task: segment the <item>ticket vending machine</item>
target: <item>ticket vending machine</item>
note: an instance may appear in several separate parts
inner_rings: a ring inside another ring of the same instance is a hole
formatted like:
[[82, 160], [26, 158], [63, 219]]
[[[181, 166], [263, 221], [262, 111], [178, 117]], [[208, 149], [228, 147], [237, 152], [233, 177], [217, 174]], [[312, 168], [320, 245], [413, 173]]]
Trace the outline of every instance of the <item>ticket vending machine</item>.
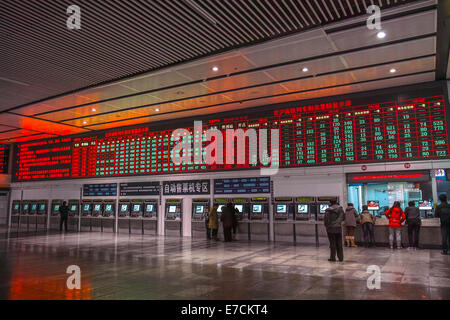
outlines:
[[215, 198], [213, 203], [218, 205], [217, 212], [220, 219], [220, 216], [224, 207], [226, 206], [228, 202], [231, 202], [231, 200], [226, 198]]
[[92, 201], [90, 200], [82, 200], [81, 205], [81, 216], [84, 217], [90, 217], [92, 214]]
[[[316, 208], [315, 201], [315, 197], [296, 197], [295, 200], [295, 207], [294, 205], [295, 213], [295, 220], [298, 221], [305, 221], [310, 220], [311, 216], [311, 212], [315, 212]], [[315, 219], [315, 215], [313, 215], [313, 219]]]
[[264, 197], [261, 197], [257, 198], [251, 198], [250, 209], [250, 219], [253, 220], [268, 220], [269, 210], [269, 208], [268, 199]]
[[59, 218], [60, 214], [59, 210], [63, 203], [63, 200], [61, 199], [54, 199], [53, 201], [52, 199], [50, 210], [50, 227], [53, 228], [59, 228]]
[[165, 234], [170, 235], [178, 235], [182, 236], [182, 199], [166, 199], [165, 208]]
[[37, 215], [38, 207], [38, 202], [36, 201], [30, 201], [29, 214], [30, 215]]
[[206, 216], [208, 216], [209, 212], [209, 203], [210, 203], [209, 199], [193, 199], [192, 202], [192, 221], [204, 221]]
[[14, 200], [12, 201], [11, 212], [11, 217], [10, 219], [11, 225], [14, 224], [18, 226], [20, 218], [21, 205], [21, 201], [19, 200]]
[[60, 214], [59, 209], [61, 206], [63, 202], [63, 200], [56, 199], [58, 200], [52, 200], [51, 213], [52, 216], [59, 216]]
[[151, 230], [155, 234], [157, 234], [158, 222], [157, 223], [158, 211], [158, 200], [156, 199], [146, 199], [148, 200], [144, 200], [143, 209], [142, 230], [142, 234], [144, 234], [146, 229], [147, 230]]
[[133, 199], [132, 201], [131, 199], [130, 217], [137, 218], [142, 217], [143, 215], [144, 201], [139, 199]]
[[118, 216], [120, 218], [124, 218], [129, 217], [130, 211], [130, 201], [128, 200], [123, 199], [119, 201]]
[[316, 220], [323, 220], [324, 218], [325, 213], [326, 209], [330, 206], [330, 201], [333, 200], [339, 200], [338, 197], [328, 196], [322, 196], [316, 198]]
[[69, 200], [68, 203], [69, 210], [68, 215], [71, 217], [79, 216], [79, 200], [73, 199], [71, 200]]
[[23, 201], [22, 202], [22, 207], [21, 214], [24, 215], [28, 215], [30, 210], [30, 201], [26, 200], [25, 200]]
[[235, 209], [237, 209], [236, 214], [237, 220], [240, 221], [249, 221], [250, 207], [249, 199], [245, 198], [233, 198], [231, 202], [233, 203]]
[[46, 216], [48, 211], [48, 201], [46, 200], [39, 200], [38, 203], [37, 211], [37, 215], [42, 216]]
[[77, 231], [79, 228], [79, 221], [80, 209], [80, 205], [79, 200], [75, 199], [70, 199], [68, 202], [68, 209], [69, 207], [68, 216], [68, 225], [70, 228], [74, 227]]
[[144, 218], [146, 218], [157, 219], [158, 211], [158, 201], [155, 199], [144, 200], [144, 210], [143, 214]]
[[192, 237], [201, 235], [202, 239], [205, 235], [206, 231], [206, 218], [209, 214], [210, 204], [210, 199], [192, 199], [192, 204], [191, 211], [192, 209], [191, 231]]
[[11, 214], [14, 215], [20, 215], [21, 205], [21, 201], [19, 200], [13, 200], [12, 205], [12, 209]]
[[34, 225], [36, 230], [38, 229], [37, 214], [38, 209], [38, 205], [37, 201], [30, 201], [29, 204], [29, 209], [28, 213], [29, 217], [27, 217], [27, 228], [29, 231], [29, 226], [32, 225]]
[[274, 216], [274, 220], [294, 220], [294, 206], [292, 197], [277, 197], [274, 199], [273, 210]]
[[104, 203], [103, 213], [102, 216], [106, 218], [109, 217], [110, 217], [114, 218], [115, 214], [115, 200], [105, 200]]
[[115, 200], [110, 199], [108, 200], [104, 200], [103, 203], [103, 209], [100, 222], [101, 226], [101, 230], [103, 233], [104, 228], [111, 228], [114, 233], [115, 227], [115, 223], [114, 219], [115, 215]]
[[269, 205], [268, 198], [264, 197], [255, 197], [250, 199], [250, 223], [248, 224], [249, 240], [253, 237], [254, 238], [260, 236], [264, 238], [270, 239], [269, 213]]
[[101, 200], [94, 200], [92, 203], [92, 217], [97, 217], [102, 216], [103, 212], [103, 201]]

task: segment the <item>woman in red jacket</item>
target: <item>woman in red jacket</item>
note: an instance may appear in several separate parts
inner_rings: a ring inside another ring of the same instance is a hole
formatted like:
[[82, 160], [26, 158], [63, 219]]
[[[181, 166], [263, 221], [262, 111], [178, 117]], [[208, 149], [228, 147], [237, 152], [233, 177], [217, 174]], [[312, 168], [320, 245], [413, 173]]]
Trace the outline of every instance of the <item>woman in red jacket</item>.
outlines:
[[394, 233], [396, 237], [397, 249], [401, 249], [401, 224], [405, 221], [406, 217], [404, 211], [400, 207], [400, 202], [395, 201], [392, 208], [391, 208], [385, 212], [385, 216], [389, 219], [389, 240], [390, 248], [393, 249]]

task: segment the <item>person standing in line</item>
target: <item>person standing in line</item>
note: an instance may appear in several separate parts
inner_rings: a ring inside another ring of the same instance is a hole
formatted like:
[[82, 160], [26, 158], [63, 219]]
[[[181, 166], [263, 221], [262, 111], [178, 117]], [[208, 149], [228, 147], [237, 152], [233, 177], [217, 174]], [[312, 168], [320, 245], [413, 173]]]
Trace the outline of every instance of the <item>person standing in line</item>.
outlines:
[[324, 224], [326, 228], [327, 233], [330, 244], [330, 257], [327, 261], [336, 261], [336, 254], [337, 254], [339, 261], [342, 262], [344, 258], [343, 252], [342, 239], [342, 223], [344, 220], [344, 211], [342, 207], [338, 205], [337, 200], [334, 199], [330, 201], [330, 207], [326, 209], [324, 217]]
[[405, 210], [406, 222], [408, 231], [408, 235], [409, 245], [408, 250], [415, 250], [418, 248], [419, 240], [419, 236], [421, 224], [420, 213], [419, 208], [415, 206], [414, 201], [411, 201], [407, 204], [409, 205]]
[[214, 206], [212, 207], [211, 207], [207, 215], [205, 215], [205, 222], [206, 232], [207, 240], [211, 240], [211, 229], [209, 227], [209, 217]]
[[352, 203], [348, 203], [345, 213], [345, 233], [346, 245], [349, 247], [358, 247], [355, 243], [354, 237], [354, 233], [356, 228], [356, 224], [358, 215], [357, 212]]
[[[209, 229], [211, 233], [212, 231], [212, 239], [217, 241], [219, 239], [217, 238], [218, 232], [218, 215], [217, 211], [218, 207], [218, 204], [214, 204], [212, 208], [210, 210], [208, 220], [208, 231]], [[211, 239], [211, 234], [210, 232], [208, 240], [209, 239]]]
[[223, 224], [224, 240], [224, 242], [228, 242], [232, 241], [232, 233], [234, 208], [232, 203], [228, 203], [225, 208], [222, 209], [221, 220]]
[[66, 201], [63, 201], [63, 203], [60, 207], [59, 209], [60, 217], [60, 233], [62, 230], [63, 223], [64, 225], [66, 233], [68, 230], [67, 224], [69, 208]]
[[395, 234], [397, 246], [397, 249], [401, 249], [401, 231], [402, 223], [405, 221], [406, 217], [403, 211], [400, 206], [400, 202], [395, 201], [393, 205], [390, 209], [385, 212], [385, 216], [389, 219], [389, 244], [391, 249], [393, 249], [394, 238], [394, 234]]
[[235, 207], [233, 213], [233, 220], [232, 233], [232, 240], [234, 241], [236, 240], [237, 226], [238, 223], [237, 216], [239, 214], [239, 210]]
[[358, 220], [361, 223], [364, 236], [365, 246], [366, 247], [371, 247], [375, 245], [374, 230], [374, 229], [376, 218], [373, 214], [371, 214], [369, 210], [367, 205], [362, 205], [363, 212], [359, 215]]
[[435, 213], [435, 217], [439, 218], [441, 227], [442, 245], [442, 254], [447, 255], [449, 246], [450, 238], [450, 205], [447, 201], [447, 197], [444, 193], [439, 196], [440, 203], [436, 208]]

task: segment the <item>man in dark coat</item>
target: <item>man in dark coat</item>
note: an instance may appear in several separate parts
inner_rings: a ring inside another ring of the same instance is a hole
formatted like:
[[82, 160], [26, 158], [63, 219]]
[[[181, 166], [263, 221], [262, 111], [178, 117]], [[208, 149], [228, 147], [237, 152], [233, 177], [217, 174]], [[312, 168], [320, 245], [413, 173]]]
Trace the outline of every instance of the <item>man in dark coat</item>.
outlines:
[[330, 257], [329, 261], [336, 261], [336, 252], [338, 257], [339, 261], [343, 261], [342, 232], [342, 223], [344, 220], [344, 211], [342, 207], [338, 205], [336, 200], [330, 200], [330, 207], [326, 209], [324, 219], [324, 224], [326, 228], [330, 244]]
[[68, 208], [67, 204], [65, 200], [62, 205], [61, 205], [59, 209], [60, 217], [60, 231], [62, 231], [62, 227], [64, 223], [65, 231], [68, 231], [67, 225], [69, 206]]
[[224, 242], [230, 242], [232, 239], [232, 232], [233, 222], [234, 208], [232, 204], [233, 203], [228, 203], [226, 207], [222, 209], [221, 220], [223, 224], [224, 240]]
[[442, 244], [442, 254], [446, 255], [448, 254], [448, 250], [450, 239], [450, 205], [447, 201], [447, 197], [445, 194], [441, 194], [439, 197], [441, 204], [436, 207], [435, 213], [435, 217], [439, 217], [441, 226]]

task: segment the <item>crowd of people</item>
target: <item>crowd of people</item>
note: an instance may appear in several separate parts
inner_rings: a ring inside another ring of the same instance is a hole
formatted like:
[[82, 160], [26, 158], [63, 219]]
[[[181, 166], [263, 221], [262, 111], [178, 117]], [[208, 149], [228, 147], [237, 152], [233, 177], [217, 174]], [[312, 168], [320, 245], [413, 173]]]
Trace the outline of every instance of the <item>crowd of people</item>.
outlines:
[[[354, 233], [358, 224], [360, 224], [363, 232], [364, 242], [365, 247], [371, 247], [375, 246], [374, 229], [376, 218], [368, 209], [367, 205], [362, 206], [362, 213], [358, 214], [352, 203], [348, 203], [345, 211], [335, 200], [331, 200], [329, 208], [325, 212], [324, 221], [330, 245], [330, 256], [329, 261], [336, 261], [336, 256], [342, 262], [344, 258], [343, 252], [342, 235], [342, 229], [344, 226], [346, 247], [356, 247]], [[397, 249], [402, 249], [402, 225], [406, 222], [407, 228], [409, 245], [408, 250], [416, 250], [419, 246], [419, 238], [421, 223], [420, 212], [414, 201], [410, 201], [403, 212], [399, 201], [395, 201], [392, 207], [387, 210], [384, 214], [388, 220], [389, 240], [389, 247], [394, 250], [394, 242]], [[450, 236], [450, 204], [448, 204], [446, 194], [439, 195], [440, 204], [435, 208], [435, 217], [440, 219], [442, 239], [442, 254], [448, 255]]]

